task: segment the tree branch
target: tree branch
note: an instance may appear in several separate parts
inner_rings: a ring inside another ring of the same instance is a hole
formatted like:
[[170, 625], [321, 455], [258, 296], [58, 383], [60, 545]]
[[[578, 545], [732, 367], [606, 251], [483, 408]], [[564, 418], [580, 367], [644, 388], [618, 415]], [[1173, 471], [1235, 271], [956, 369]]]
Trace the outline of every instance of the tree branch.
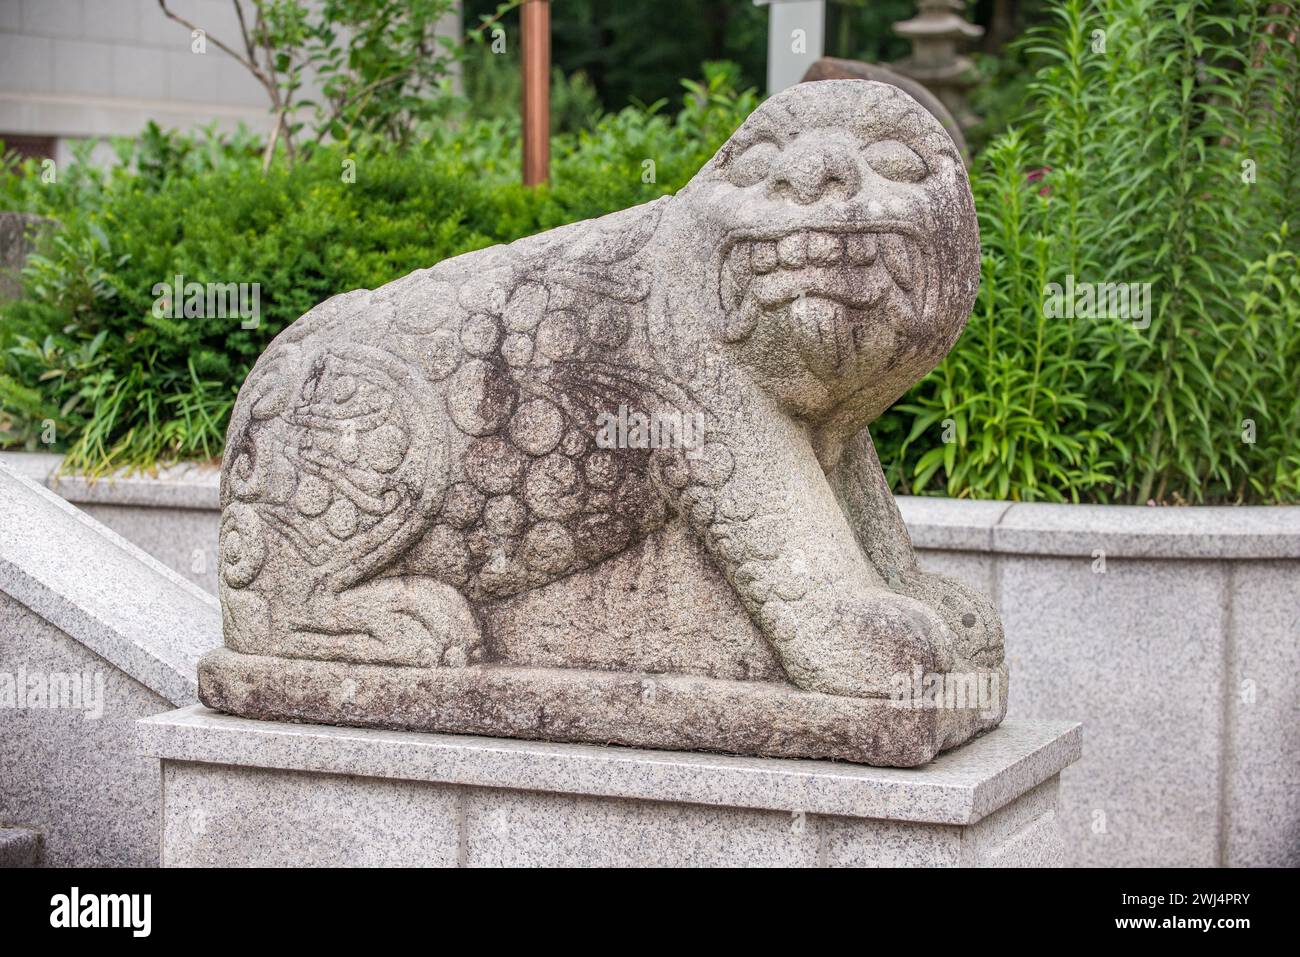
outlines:
[[242, 56], [229, 46], [214, 36], [209, 35], [206, 31], [176, 14], [167, 7], [167, 0], [158, 0], [159, 6], [166, 16], [188, 28], [191, 32], [200, 31], [217, 47], [235, 59], [252, 72], [263, 85], [267, 85], [267, 80], [255, 62]]
[[241, 0], [232, 0], [239, 23], [242, 38], [243, 38], [249, 61], [255, 61], [256, 58], [252, 39], [247, 27], [243, 10]]
[[408, 79], [419, 68], [417, 63], [404, 72], [396, 74], [374, 81], [343, 99], [332, 112], [326, 122], [320, 128], [314, 144], [319, 145], [329, 128], [353, 102], [368, 97], [377, 90], [390, 84]]

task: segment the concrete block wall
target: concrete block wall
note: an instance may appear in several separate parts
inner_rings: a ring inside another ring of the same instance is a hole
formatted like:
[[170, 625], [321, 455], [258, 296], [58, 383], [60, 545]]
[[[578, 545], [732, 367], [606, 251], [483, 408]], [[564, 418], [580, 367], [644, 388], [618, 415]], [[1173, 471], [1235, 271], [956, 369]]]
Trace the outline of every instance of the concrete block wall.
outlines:
[[923, 564], [965, 580], [994, 597], [1004, 620], [1010, 669], [1009, 716], [1078, 719], [1087, 727], [1089, 745], [1081, 761], [1062, 774], [1061, 816], [1073, 862], [1093, 866], [1300, 866], [1300, 507], [1166, 508], [1022, 504], [912, 498], [900, 504]]

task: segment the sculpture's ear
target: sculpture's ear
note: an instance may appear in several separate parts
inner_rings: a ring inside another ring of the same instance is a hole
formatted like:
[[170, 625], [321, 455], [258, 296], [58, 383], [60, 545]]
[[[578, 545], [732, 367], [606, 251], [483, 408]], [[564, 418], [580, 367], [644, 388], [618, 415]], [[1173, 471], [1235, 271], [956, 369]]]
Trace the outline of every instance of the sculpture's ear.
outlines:
[[743, 122], [719, 148], [714, 155], [692, 178], [692, 183], [695, 179], [710, 177], [717, 174], [727, 163], [736, 149], [737, 135], [743, 127]]
[[679, 197], [687, 195], [700, 184], [716, 180], [722, 178], [722, 171], [741, 148], [745, 141], [746, 131], [754, 124], [765, 124], [769, 121], [767, 117], [767, 103], [761, 105], [746, 118], [731, 134], [715, 153], [678, 192]]
[[641, 250], [650, 240], [671, 197], [666, 196], [650, 202], [601, 217], [591, 222], [595, 227], [579, 240], [573, 249], [573, 256], [583, 263], [606, 266], [626, 260]]

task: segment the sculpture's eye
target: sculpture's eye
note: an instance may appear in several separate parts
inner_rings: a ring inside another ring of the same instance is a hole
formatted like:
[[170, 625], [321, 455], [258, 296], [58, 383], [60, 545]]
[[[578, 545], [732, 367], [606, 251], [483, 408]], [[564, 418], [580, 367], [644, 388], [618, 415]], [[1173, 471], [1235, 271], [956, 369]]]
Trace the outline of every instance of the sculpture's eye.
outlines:
[[920, 156], [910, 148], [897, 140], [889, 139], [873, 143], [864, 149], [864, 157], [871, 168], [880, 175], [891, 180], [907, 182], [917, 182], [929, 174], [928, 168]]
[[773, 142], [766, 140], [759, 140], [744, 149], [728, 164], [727, 175], [729, 180], [738, 187], [752, 186], [766, 178], [779, 151], [778, 147]]

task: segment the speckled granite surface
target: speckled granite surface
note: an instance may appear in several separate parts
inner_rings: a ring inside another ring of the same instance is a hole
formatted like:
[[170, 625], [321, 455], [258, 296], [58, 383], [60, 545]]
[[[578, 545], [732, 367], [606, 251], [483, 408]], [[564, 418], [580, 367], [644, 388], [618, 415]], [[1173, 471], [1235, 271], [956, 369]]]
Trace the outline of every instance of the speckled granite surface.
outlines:
[[471, 736], [395, 732], [259, 721], [222, 715], [197, 705], [138, 721], [137, 746], [141, 753], [167, 760], [335, 773], [479, 786], [594, 795], [953, 824], [971, 824], [1054, 775], [1081, 755], [1083, 729], [1075, 722], [1014, 721], [917, 769], [874, 768], [826, 761], [756, 758], [585, 745], [541, 743]]
[[1056, 806], [1058, 773], [1081, 753], [1081, 727], [1067, 722], [1012, 721], [918, 769], [885, 769], [821, 761], [752, 758], [264, 722], [226, 716], [195, 706], [138, 721], [137, 746], [142, 754], [162, 759], [164, 788], [163, 861], [170, 865], [312, 864], [549, 865], [708, 865], [861, 866], [1049, 865], [1060, 862], [1062, 848]]

